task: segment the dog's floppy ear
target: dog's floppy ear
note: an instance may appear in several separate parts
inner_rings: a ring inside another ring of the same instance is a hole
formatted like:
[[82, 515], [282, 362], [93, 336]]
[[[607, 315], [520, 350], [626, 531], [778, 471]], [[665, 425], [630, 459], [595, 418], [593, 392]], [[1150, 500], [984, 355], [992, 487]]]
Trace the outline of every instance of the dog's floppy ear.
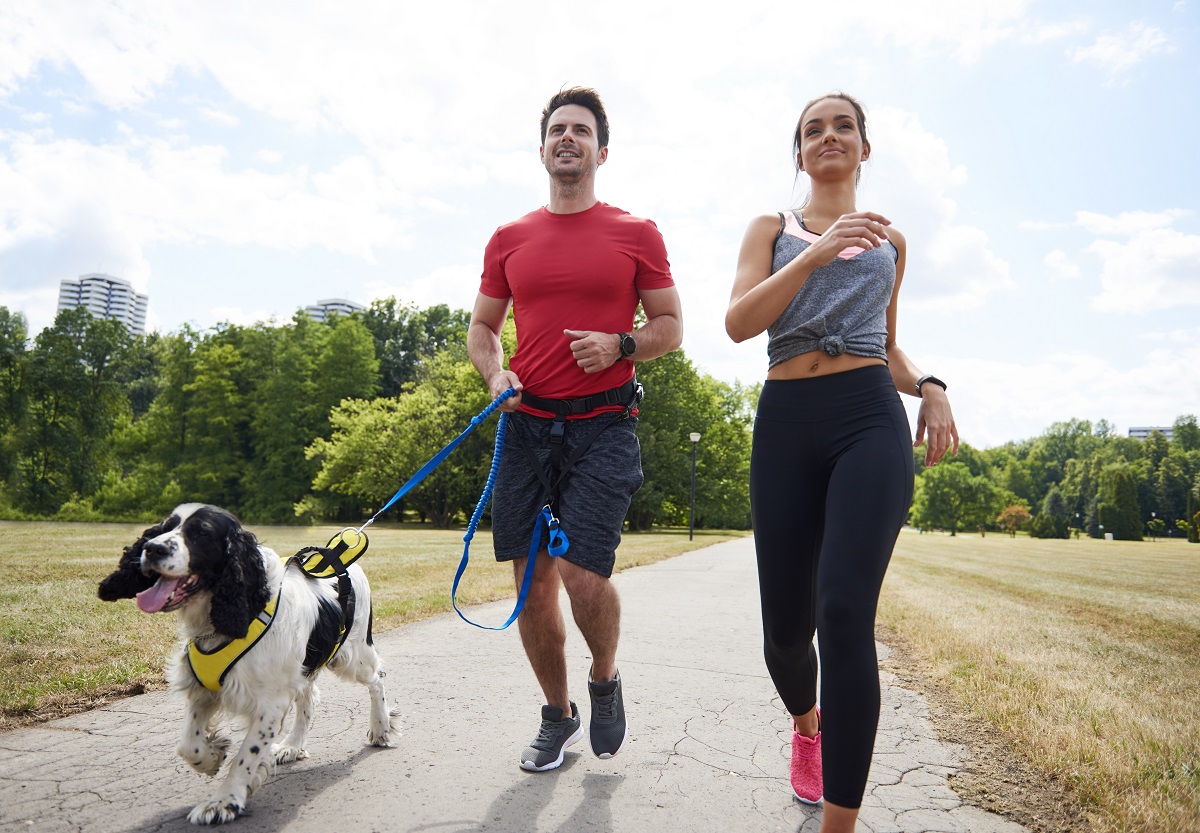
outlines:
[[140, 592], [154, 585], [156, 578], [142, 574], [140, 561], [144, 545], [149, 540], [162, 533], [164, 525], [160, 524], [145, 530], [142, 534], [132, 545], [125, 547], [117, 569], [99, 583], [98, 595], [101, 600], [108, 601], [134, 597]]
[[269, 590], [266, 572], [255, 536], [239, 526], [231, 532], [226, 542], [227, 557], [223, 571], [212, 586], [210, 617], [214, 630], [218, 633], [233, 639], [246, 637], [251, 622], [263, 609], [269, 600]]

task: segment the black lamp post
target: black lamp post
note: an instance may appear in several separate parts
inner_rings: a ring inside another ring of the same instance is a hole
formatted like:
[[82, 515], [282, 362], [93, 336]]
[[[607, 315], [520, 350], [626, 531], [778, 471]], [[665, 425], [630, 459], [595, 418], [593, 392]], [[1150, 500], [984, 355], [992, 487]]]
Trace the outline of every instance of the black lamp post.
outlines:
[[696, 432], [693, 432], [688, 435], [692, 443], [692, 460], [691, 483], [691, 503], [689, 523], [689, 541], [693, 540], [694, 530], [695, 502], [696, 464], [697, 446], [702, 434]]

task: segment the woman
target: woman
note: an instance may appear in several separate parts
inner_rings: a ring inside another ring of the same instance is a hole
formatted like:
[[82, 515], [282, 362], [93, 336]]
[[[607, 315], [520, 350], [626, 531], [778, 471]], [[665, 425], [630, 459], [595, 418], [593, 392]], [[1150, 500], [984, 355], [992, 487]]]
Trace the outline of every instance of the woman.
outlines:
[[[884, 216], [855, 207], [860, 168], [871, 153], [862, 106], [848, 95], [836, 93], [813, 100], [803, 110], [793, 139], [797, 167], [811, 179], [811, 195], [801, 209], [756, 217], [745, 234], [726, 318], [726, 330], [736, 343], [768, 331], [769, 369], [758, 406], [752, 451], [750, 492], [758, 563], [766, 663], [778, 692], [793, 719], [791, 782], [797, 798], [811, 804], [826, 799], [821, 832], [853, 831], [866, 783], [878, 721], [880, 694], [873, 624], [883, 576], [912, 499], [913, 469], [907, 417], [896, 391], [922, 397], [914, 447], [928, 437], [924, 463], [934, 465], [951, 447], [957, 453], [958, 436], [943, 382], [920, 371], [896, 344], [897, 299], [905, 265], [905, 240]], [[817, 707], [818, 654], [812, 643], [818, 632], [823, 710]]]

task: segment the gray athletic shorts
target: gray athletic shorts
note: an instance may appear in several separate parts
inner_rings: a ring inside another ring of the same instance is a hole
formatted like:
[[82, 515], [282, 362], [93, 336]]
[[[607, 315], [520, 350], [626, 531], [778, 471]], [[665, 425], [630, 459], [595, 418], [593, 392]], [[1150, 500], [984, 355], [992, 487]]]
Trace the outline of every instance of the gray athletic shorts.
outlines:
[[[594, 439], [563, 481], [555, 513], [570, 543], [564, 559], [606, 577], [611, 575], [623, 525], [631, 500], [643, 481], [635, 418], [617, 421], [621, 413], [605, 413], [591, 418], [566, 421], [562, 457], [565, 462], [575, 448], [603, 423], [609, 423]], [[547, 439], [553, 420], [516, 412], [508, 417], [505, 442], [493, 492], [492, 515], [493, 540], [497, 561], [508, 561], [528, 556], [536, 521], [540, 538], [539, 550], [549, 545], [546, 524], [538, 515], [546, 502], [546, 490], [534, 471], [527, 449], [535, 455], [547, 476], [551, 476]]]

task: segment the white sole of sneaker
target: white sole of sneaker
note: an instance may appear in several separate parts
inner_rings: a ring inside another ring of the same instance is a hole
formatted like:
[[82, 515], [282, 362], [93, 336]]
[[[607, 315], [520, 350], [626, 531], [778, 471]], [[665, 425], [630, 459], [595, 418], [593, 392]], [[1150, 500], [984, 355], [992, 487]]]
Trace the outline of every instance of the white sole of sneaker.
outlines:
[[521, 760], [520, 765], [521, 769], [532, 772], [542, 772], [558, 768], [563, 762], [566, 748], [581, 740], [583, 736], [583, 729], [582, 724], [564, 743], [556, 760], [539, 767], [533, 761]]
[[823, 797], [819, 798], [816, 801], [807, 799], [801, 797], [793, 791], [793, 795], [796, 800], [804, 804], [811, 806], [818, 806], [823, 801]]

